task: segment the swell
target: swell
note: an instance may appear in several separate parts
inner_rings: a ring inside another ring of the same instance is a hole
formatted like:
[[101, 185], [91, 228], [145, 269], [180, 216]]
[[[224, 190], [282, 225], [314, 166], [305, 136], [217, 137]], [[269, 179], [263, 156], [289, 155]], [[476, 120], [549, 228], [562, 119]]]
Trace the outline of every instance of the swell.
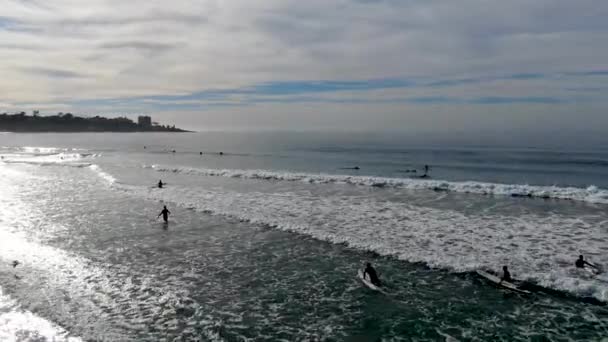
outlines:
[[592, 185], [586, 188], [550, 186], [541, 186], [518, 184], [505, 184], [471, 181], [457, 182], [428, 179], [395, 178], [368, 176], [360, 176], [325, 174], [317, 174], [285, 172], [262, 170], [212, 169], [181, 167], [170, 167], [157, 165], [145, 166], [160, 172], [166, 172], [206, 176], [212, 176], [247, 179], [252, 179], [274, 181], [289, 181], [319, 184], [345, 184], [359, 186], [397, 188], [416, 190], [427, 190], [477, 194], [482, 195], [491, 195], [569, 200], [603, 204], [608, 204], [608, 190], [602, 189]]

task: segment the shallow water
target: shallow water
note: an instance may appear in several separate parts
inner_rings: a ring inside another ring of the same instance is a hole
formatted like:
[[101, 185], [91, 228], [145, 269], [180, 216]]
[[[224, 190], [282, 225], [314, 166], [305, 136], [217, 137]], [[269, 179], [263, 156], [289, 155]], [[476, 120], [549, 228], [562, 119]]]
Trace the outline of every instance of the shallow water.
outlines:
[[[531, 181], [530, 186], [557, 185], [551, 195], [569, 187], [589, 195], [566, 200], [459, 191], [460, 178], [481, 183], [510, 185], [502, 171], [490, 177], [469, 170], [464, 176], [432, 164], [432, 180], [454, 185], [438, 192], [414, 179], [399, 177], [385, 168], [394, 161], [358, 150], [343, 152], [345, 142], [319, 150], [317, 141], [302, 152], [303, 141], [286, 141], [284, 145], [243, 143], [245, 136], [227, 143], [196, 135], [179, 136], [177, 144], [152, 145], [149, 140], [174, 141], [165, 135], [109, 134], [77, 135], [13, 135], [1, 135], [0, 198], [5, 209], [0, 215], [0, 317], [29, 317], [25, 325], [22, 318], [9, 320], [0, 334], [46, 335], [48, 339], [121, 340], [361, 340], [460, 340], [464, 341], [601, 340], [608, 335], [608, 279], [603, 275], [592, 277], [571, 267], [579, 252], [598, 264], [607, 265], [608, 215], [601, 194], [603, 184], [592, 177], [604, 167], [596, 164], [574, 182], [571, 174], [553, 183]], [[508, 263], [514, 277], [526, 282], [533, 295], [525, 297], [496, 289], [473, 273], [478, 268], [498, 269]], [[367, 289], [356, 279], [356, 271], [367, 261], [373, 262], [387, 286], [388, 297]], [[165, 203], [172, 212], [168, 226], [154, 219]], [[571, 152], [564, 160], [588, 158], [588, 152]], [[435, 160], [455, 158], [432, 150]], [[160, 177], [168, 184], [163, 190], [153, 187]], [[202, 158], [196, 151], [207, 138]], [[361, 165], [383, 164], [372, 171]], [[362, 170], [340, 169], [357, 164]]]

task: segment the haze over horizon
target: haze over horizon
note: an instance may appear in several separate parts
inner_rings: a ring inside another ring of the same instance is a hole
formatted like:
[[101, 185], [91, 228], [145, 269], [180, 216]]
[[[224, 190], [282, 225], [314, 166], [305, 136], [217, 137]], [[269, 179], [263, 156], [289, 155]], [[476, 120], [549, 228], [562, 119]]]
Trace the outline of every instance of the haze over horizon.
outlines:
[[391, 0], [279, 1], [137, 1], [95, 0], [84, 2], [69, 0], [37, 1], [1, 0], [0, 25], [0, 112], [40, 110], [44, 114], [67, 112], [98, 115], [152, 115], [156, 121], [194, 130], [219, 129], [337, 130], [422, 132], [447, 137], [474, 134], [490, 139], [500, 134], [504, 139], [572, 139], [602, 142], [608, 125], [608, 2], [552, 0], [526, 1], [395, 1]]

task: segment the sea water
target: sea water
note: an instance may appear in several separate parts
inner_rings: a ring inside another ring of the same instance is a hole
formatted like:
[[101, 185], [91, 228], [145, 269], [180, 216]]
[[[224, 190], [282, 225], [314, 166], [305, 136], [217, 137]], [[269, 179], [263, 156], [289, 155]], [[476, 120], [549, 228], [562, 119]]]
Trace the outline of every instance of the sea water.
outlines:
[[[181, 134], [0, 134], [0, 340], [65, 341], [93, 340], [116, 341], [243, 341], [250, 340], [375, 341], [379, 340], [460, 341], [601, 340], [608, 336], [608, 277], [577, 270], [573, 264], [580, 253], [593, 263], [608, 267], [608, 150], [601, 147], [487, 146], [429, 143], [393, 136], [324, 133], [208, 132]], [[525, 297], [496, 288], [474, 274], [477, 269], [499, 270], [507, 264], [513, 277], [534, 294]], [[365, 288], [355, 275], [367, 261], [376, 266], [389, 296]], [[168, 225], [156, 218], [165, 204], [171, 212]], [[430, 166], [428, 177], [423, 177], [425, 164]], [[166, 184], [161, 190], [156, 185], [160, 179]]]

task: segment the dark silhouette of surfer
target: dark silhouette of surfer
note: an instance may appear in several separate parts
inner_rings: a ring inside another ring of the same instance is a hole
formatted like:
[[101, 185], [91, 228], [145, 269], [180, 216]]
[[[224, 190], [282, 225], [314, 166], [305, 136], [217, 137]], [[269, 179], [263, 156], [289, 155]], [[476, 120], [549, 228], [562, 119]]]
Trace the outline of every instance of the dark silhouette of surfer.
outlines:
[[158, 188], [163, 188], [163, 184], [164, 185], [162, 181], [163, 180], [159, 180], [158, 184]]
[[424, 174], [419, 178], [427, 178], [429, 177], [428, 173], [430, 169], [429, 165], [424, 165]]
[[503, 277], [501, 278], [501, 282], [504, 281], [511, 282], [512, 280], [511, 276], [508, 270], [508, 268], [507, 266], [503, 266]]
[[579, 255], [579, 259], [576, 260], [575, 265], [578, 268], [585, 268], [585, 265], [587, 265], [599, 271], [599, 269], [597, 266], [590, 263], [585, 260], [584, 259], [583, 255]]
[[371, 263], [367, 263], [363, 275], [365, 279], [366, 274], [371, 283], [377, 286], [381, 286], [381, 283], [377, 275], [376, 271], [371, 265]]
[[161, 216], [162, 215], [165, 223], [168, 223], [168, 215], [171, 214], [169, 210], [168, 210], [166, 206], [164, 206], [162, 211], [161, 212], [157, 217], [157, 218]]

